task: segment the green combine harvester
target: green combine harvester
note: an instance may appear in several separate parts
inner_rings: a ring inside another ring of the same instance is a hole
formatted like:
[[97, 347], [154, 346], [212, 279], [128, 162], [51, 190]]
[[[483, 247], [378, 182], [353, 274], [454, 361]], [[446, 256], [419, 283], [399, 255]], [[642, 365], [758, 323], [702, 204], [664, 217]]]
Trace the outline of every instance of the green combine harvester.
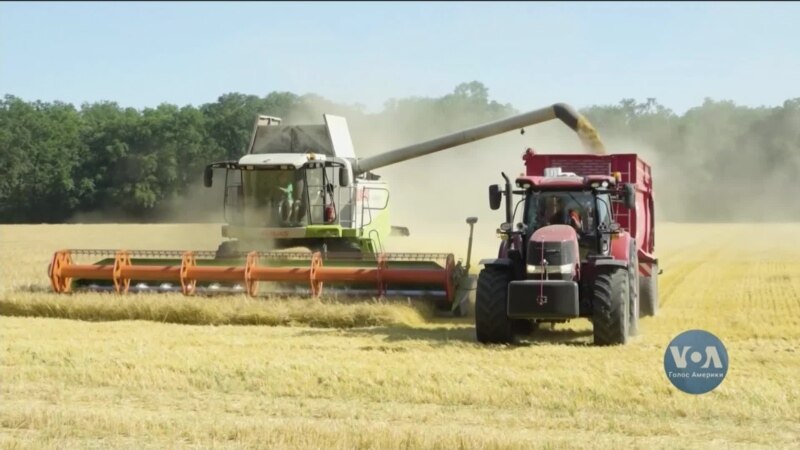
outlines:
[[[253, 296], [262, 292], [317, 296], [332, 286], [336, 293], [373, 296], [432, 296], [440, 309], [463, 313], [476, 280], [469, 273], [474, 218], [468, 218], [470, 233], [466, 265], [448, 253], [385, 253], [384, 242], [391, 235], [409, 236], [407, 228], [391, 226], [388, 211], [390, 193], [388, 185], [372, 170], [556, 118], [573, 128], [592, 151], [600, 152], [586, 121], [569, 106], [557, 104], [363, 159], [357, 158], [345, 118], [324, 114], [324, 125], [283, 125], [280, 118], [265, 116], [257, 117], [247, 153], [236, 161], [215, 162], [205, 167], [204, 186], [212, 187], [215, 174], [224, 170], [224, 240], [216, 251], [156, 251], [61, 250], [55, 253], [48, 272], [54, 291], [105, 290], [119, 293], [180, 291], [187, 295], [198, 293], [246, 293]], [[101, 258], [85, 265], [78, 259]]]

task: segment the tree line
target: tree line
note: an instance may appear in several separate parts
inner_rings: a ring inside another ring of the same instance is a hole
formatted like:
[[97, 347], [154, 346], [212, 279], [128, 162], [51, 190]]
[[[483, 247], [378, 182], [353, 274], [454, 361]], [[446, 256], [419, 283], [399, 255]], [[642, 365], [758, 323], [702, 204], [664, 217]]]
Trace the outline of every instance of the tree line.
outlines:
[[[379, 113], [366, 113], [361, 105], [338, 104], [315, 95], [272, 92], [263, 97], [238, 93], [223, 94], [214, 102], [196, 106], [178, 106], [166, 103], [140, 110], [109, 102], [84, 103], [79, 107], [63, 102], [26, 101], [6, 94], [0, 104], [0, 223], [62, 222], [80, 214], [111, 210], [126, 220], [153, 220], [165, 206], [183, 198], [201, 179], [204, 165], [212, 161], [239, 158], [247, 148], [255, 115], [262, 114], [320, 123], [321, 112], [343, 115], [355, 124], [369, 124], [398, 133], [413, 129], [416, 135], [430, 136], [517, 113], [513, 106], [490, 100], [487, 89], [481, 82], [461, 83], [453, 92], [438, 98], [390, 99]], [[614, 105], [591, 106], [582, 110], [606, 140], [630, 143], [629, 152], [637, 152], [636, 145], [652, 158], [657, 180], [657, 196], [666, 220], [800, 220], [800, 201], [795, 194], [800, 186], [800, 97], [776, 107], [749, 107], [712, 99], [679, 115], [650, 98], [642, 102], [627, 98]]]

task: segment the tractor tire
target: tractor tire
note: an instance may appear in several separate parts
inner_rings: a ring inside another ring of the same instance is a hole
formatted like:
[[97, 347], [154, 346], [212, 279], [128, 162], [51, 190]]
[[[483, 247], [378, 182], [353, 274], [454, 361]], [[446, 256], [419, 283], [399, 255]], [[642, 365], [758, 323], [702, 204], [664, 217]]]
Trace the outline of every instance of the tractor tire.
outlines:
[[629, 311], [629, 336], [637, 336], [639, 333], [639, 318], [641, 314], [640, 309], [641, 307], [639, 294], [640, 288], [638, 257], [636, 246], [634, 241], [631, 246], [628, 269], [629, 289], [630, 304]]
[[475, 323], [477, 340], [481, 343], [487, 344], [491, 343], [504, 344], [517, 343], [514, 331], [514, 321], [507, 316], [507, 296], [508, 286], [512, 279], [512, 272], [508, 269], [488, 266], [484, 268], [479, 274], [477, 287], [475, 307]]
[[627, 343], [629, 335], [630, 307], [629, 276], [627, 268], [618, 267], [602, 268], [595, 278], [593, 293], [593, 310], [592, 315], [594, 344], [602, 346], [609, 345], [621, 345]]
[[652, 268], [651, 276], [647, 277], [640, 277], [640, 289], [639, 293], [640, 299], [640, 313], [641, 317], [650, 316], [655, 316], [658, 312], [659, 308], [658, 285], [658, 266], [653, 263]]

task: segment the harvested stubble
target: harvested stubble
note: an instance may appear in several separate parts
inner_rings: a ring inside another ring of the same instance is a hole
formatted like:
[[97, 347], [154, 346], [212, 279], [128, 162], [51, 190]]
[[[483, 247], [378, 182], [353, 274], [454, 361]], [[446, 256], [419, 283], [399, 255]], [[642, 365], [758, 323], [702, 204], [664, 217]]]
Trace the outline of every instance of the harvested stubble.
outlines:
[[[138, 321], [91, 322], [46, 318], [0, 317], [0, 445], [7, 448], [430, 448], [530, 448], [534, 447], [631, 448], [796, 448], [800, 438], [800, 387], [794, 381], [800, 373], [800, 245], [786, 238], [799, 234], [800, 225], [684, 225], [658, 224], [658, 246], [664, 272], [660, 280], [662, 308], [658, 317], [641, 320], [641, 335], [624, 347], [592, 347], [590, 324], [584, 320], [540, 331], [519, 347], [479, 346], [470, 323], [431, 320], [414, 304], [367, 302], [363, 311], [350, 304], [289, 299], [274, 304], [281, 318], [301, 326], [197, 326]], [[6, 285], [0, 296], [3, 305], [40, 308], [70, 302], [161, 312], [174, 299], [177, 313], [213, 321], [216, 313], [229, 318], [263, 306], [238, 297], [226, 307], [220, 299], [164, 297], [60, 296], [20, 288], [45, 285], [44, 271], [50, 252], [76, 234], [101, 233], [91, 227], [52, 227], [46, 235], [40, 227], [4, 227], [0, 239]], [[676, 334], [697, 327], [719, 335], [729, 351], [730, 369], [721, 386], [709, 394], [694, 396], [675, 390], [665, 377], [663, 363], [666, 346]], [[349, 327], [340, 317], [381, 317], [381, 325], [349, 328], [319, 328], [306, 326], [328, 312], [339, 318], [326, 320], [328, 325]], [[172, 242], [164, 248], [199, 248]], [[124, 233], [145, 233], [132, 226]]]

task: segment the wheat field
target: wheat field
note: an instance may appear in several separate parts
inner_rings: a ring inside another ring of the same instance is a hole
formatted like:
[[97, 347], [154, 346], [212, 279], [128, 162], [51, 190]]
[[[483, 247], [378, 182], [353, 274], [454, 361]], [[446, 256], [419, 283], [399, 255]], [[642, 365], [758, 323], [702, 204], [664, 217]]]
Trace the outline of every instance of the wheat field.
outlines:
[[[53, 251], [64, 247], [210, 249], [218, 243], [218, 228], [208, 225], [41, 225], [0, 227], [0, 445], [4, 448], [313, 448], [325, 449], [402, 448], [797, 448], [800, 441], [800, 269], [800, 245], [792, 238], [800, 233], [800, 224], [658, 224], [656, 243], [664, 272], [660, 279], [662, 309], [657, 317], [642, 319], [641, 334], [625, 347], [591, 347], [591, 324], [584, 319], [537, 332], [519, 347], [476, 345], [471, 321], [434, 318], [424, 304], [366, 299], [360, 304], [304, 300], [188, 299], [175, 295], [141, 295], [124, 298], [102, 294], [59, 296], [47, 292], [46, 268]], [[668, 342], [680, 332], [698, 327], [716, 334], [726, 346], [731, 363], [726, 378], [714, 392], [697, 396], [681, 393], [668, 382], [662, 364]], [[476, 234], [480, 256], [497, 243], [494, 237]], [[452, 250], [462, 255], [461, 242], [453, 242]]]

